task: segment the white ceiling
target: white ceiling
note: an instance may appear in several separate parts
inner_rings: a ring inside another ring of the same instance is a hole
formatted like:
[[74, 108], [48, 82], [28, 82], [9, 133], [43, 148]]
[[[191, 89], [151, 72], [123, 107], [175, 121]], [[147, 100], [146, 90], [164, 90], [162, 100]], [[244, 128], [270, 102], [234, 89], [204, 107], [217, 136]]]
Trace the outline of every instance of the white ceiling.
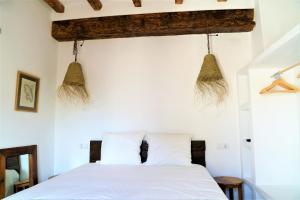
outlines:
[[205, 10], [228, 9], [232, 9], [253, 8], [254, 6], [253, 0], [229, 0], [226, 2], [217, 2], [217, 0], [184, 0], [184, 3], [180, 5], [176, 5], [174, 0], [142, 0], [142, 7], [134, 7], [132, 0], [101, 0], [103, 7], [100, 11], [94, 11], [88, 3], [87, 0], [61, 0], [65, 7], [65, 13], [61, 14], [52, 11], [52, 20], [57, 20], [81, 18], [116, 15], [135, 14], [145, 13], [166, 12], [178, 11], [199, 10]]

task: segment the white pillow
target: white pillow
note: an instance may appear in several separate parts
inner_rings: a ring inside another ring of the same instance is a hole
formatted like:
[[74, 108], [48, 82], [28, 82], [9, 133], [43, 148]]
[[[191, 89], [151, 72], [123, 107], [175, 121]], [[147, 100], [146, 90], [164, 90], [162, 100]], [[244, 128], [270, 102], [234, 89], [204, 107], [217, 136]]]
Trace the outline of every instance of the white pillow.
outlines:
[[136, 165], [141, 164], [140, 149], [141, 144], [145, 134], [141, 132], [137, 132], [135, 133], [107, 133], [103, 134], [102, 140], [101, 153], [101, 164], [121, 164]]
[[148, 151], [148, 155], [147, 160], [145, 164], [148, 165], [191, 165], [191, 140], [192, 136], [188, 134], [147, 134], [146, 140], [147, 140], [149, 146]]

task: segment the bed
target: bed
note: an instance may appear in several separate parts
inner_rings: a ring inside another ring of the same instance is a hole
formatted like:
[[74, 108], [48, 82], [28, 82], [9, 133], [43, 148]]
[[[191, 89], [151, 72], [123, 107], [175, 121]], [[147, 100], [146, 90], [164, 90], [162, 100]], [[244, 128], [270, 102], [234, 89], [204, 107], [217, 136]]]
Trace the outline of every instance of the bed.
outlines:
[[[210, 175], [205, 167], [205, 141], [192, 141], [191, 147], [192, 155], [192, 166], [154, 166], [140, 165], [136, 166], [126, 165], [102, 165], [95, 162], [101, 159], [101, 141], [91, 141], [90, 146], [90, 163], [51, 179], [21, 192], [14, 194], [4, 200], [32, 200], [36, 199], [41, 200], [67, 200], [71, 199], [86, 200], [149, 200], [157, 199], [172, 200], [226, 200], [227, 198], [217, 184]], [[147, 158], [147, 143], [143, 142], [141, 146], [141, 158], [143, 163]]]

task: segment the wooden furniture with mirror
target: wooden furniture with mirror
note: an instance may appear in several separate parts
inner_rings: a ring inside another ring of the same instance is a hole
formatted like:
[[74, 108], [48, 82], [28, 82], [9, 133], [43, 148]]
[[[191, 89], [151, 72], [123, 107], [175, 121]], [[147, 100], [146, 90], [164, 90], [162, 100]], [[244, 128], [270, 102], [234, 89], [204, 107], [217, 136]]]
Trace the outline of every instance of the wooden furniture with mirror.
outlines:
[[26, 180], [17, 180], [14, 184], [14, 192], [17, 192], [21, 190], [32, 186], [37, 184], [38, 182], [37, 169], [37, 145], [33, 145], [29, 146], [17, 147], [12, 148], [0, 149], [0, 199], [4, 198], [6, 195], [6, 173], [8, 170], [12, 170], [16, 173], [20, 174], [21, 170], [20, 165], [20, 157], [28, 154], [28, 179]]

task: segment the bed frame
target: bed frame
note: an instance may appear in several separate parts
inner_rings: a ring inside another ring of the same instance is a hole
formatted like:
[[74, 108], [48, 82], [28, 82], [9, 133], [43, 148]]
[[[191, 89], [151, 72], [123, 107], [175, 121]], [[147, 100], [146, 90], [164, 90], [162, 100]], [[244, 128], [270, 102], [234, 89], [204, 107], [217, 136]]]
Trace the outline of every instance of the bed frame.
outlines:
[[[201, 165], [205, 167], [206, 165], [205, 156], [205, 152], [206, 148], [205, 141], [201, 140], [196, 140], [191, 142], [191, 146], [192, 162], [193, 164], [197, 164]], [[101, 160], [101, 149], [102, 141], [100, 140], [92, 140], [94, 141], [90, 141], [90, 163], [93, 163], [99, 160]], [[141, 159], [142, 163], [146, 162], [147, 158], [148, 150], [148, 143], [145, 141], [143, 141], [141, 145], [141, 153], [140, 151]]]

